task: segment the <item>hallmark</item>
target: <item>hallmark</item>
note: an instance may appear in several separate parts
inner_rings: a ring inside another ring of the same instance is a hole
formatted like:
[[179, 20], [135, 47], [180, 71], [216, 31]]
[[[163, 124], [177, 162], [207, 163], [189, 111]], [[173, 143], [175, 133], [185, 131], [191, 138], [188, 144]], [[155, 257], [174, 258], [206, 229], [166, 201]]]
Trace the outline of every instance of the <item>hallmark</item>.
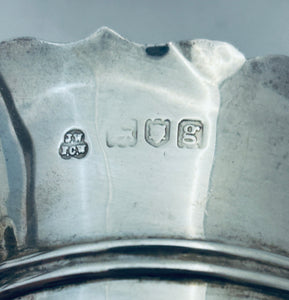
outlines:
[[109, 148], [116, 147], [124, 148], [127, 147], [133, 147], [136, 145], [137, 141], [137, 121], [133, 119], [126, 122], [122, 123], [118, 129], [114, 128], [113, 128], [108, 131], [107, 130], [106, 139], [106, 143]]
[[169, 141], [170, 137], [170, 121], [168, 120], [164, 120], [158, 119], [152, 120], [150, 119], [146, 121], [145, 126], [145, 138], [146, 142], [154, 147], [159, 147], [165, 144]]
[[80, 159], [85, 157], [88, 151], [88, 145], [85, 141], [85, 135], [81, 130], [77, 129], [72, 129], [65, 133], [63, 143], [61, 143], [59, 150], [59, 155], [64, 159], [70, 159], [71, 157], [75, 158]]
[[203, 126], [203, 125], [200, 121], [194, 120], [183, 120], [179, 123], [178, 130], [178, 137], [177, 144], [179, 148], [190, 148], [188, 149], [200, 148], [202, 144]]

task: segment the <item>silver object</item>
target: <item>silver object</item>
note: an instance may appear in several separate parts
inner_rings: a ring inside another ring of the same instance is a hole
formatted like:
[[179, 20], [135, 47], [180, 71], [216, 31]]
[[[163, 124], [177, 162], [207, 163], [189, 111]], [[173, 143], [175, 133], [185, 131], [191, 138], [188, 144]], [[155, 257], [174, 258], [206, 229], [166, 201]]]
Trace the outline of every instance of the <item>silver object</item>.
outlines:
[[102, 28], [92, 36], [77, 43], [62, 45], [30, 39], [20, 39], [2, 43], [0, 47], [0, 117], [1, 219], [0, 230], [2, 263], [0, 267], [0, 299], [69, 299], [236, 299], [243, 296], [252, 299], [285, 299], [289, 293], [288, 225], [289, 163], [289, 116], [288, 57], [276, 56], [246, 60], [240, 52], [227, 43], [204, 40], [189, 41], [157, 46], [138, 45], [127, 41], [109, 29]]

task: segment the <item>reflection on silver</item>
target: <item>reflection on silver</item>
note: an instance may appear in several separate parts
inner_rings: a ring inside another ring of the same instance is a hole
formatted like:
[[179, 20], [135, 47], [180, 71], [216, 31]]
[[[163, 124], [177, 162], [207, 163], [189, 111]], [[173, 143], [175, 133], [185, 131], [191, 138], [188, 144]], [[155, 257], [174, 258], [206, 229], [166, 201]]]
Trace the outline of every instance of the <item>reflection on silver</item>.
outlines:
[[31, 39], [20, 39], [0, 44], [0, 170], [0, 239], [1, 243], [0, 294], [2, 298], [37, 299], [92, 299], [149, 299], [234, 299], [241, 295], [255, 299], [283, 299], [289, 296], [288, 220], [289, 138], [288, 134], [289, 116], [288, 57], [275, 56], [248, 60], [230, 44], [205, 40], [188, 41], [158, 46], [138, 45], [127, 41], [109, 29], [103, 27], [91, 37], [73, 44], [59, 45]]

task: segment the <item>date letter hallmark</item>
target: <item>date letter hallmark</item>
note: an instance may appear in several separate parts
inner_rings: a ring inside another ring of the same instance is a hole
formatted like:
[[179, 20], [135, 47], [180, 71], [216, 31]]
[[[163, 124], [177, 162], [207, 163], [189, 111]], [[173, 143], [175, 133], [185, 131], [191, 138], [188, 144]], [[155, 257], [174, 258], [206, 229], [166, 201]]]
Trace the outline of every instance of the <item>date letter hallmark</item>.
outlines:
[[81, 130], [77, 129], [72, 129], [65, 133], [63, 142], [60, 146], [59, 151], [59, 155], [64, 159], [70, 159], [71, 157], [75, 158], [80, 159], [85, 157], [88, 151], [88, 145], [85, 141], [85, 135]]
[[155, 147], [159, 147], [165, 144], [169, 141], [170, 137], [170, 121], [168, 120], [164, 120], [158, 119], [152, 120], [150, 119], [146, 121], [145, 126], [145, 139], [147, 143]]
[[116, 147], [124, 148], [127, 147], [134, 147], [137, 143], [137, 121], [133, 119], [127, 122], [123, 123], [122, 126], [118, 129], [110, 129], [106, 134], [106, 143], [109, 148]]
[[195, 120], [183, 120], [179, 123], [178, 128], [178, 139], [177, 143], [179, 148], [185, 148], [192, 149], [199, 148], [202, 146], [203, 126], [202, 122]]

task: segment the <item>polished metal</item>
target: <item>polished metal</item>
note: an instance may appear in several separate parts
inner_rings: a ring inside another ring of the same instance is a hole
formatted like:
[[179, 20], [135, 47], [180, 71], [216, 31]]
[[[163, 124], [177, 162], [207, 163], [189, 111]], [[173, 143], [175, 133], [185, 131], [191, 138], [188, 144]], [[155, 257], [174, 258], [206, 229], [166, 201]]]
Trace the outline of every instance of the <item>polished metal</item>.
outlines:
[[289, 299], [289, 237], [287, 232], [289, 225], [289, 82], [289, 57], [273, 56], [246, 60], [239, 51], [227, 43], [204, 40], [195, 40], [156, 46], [139, 45], [126, 40], [108, 28], [102, 28], [93, 35], [82, 41], [70, 44], [55, 44], [33, 39], [18, 39], [0, 44], [0, 242], [0, 299], [7, 299], [152, 299]]

